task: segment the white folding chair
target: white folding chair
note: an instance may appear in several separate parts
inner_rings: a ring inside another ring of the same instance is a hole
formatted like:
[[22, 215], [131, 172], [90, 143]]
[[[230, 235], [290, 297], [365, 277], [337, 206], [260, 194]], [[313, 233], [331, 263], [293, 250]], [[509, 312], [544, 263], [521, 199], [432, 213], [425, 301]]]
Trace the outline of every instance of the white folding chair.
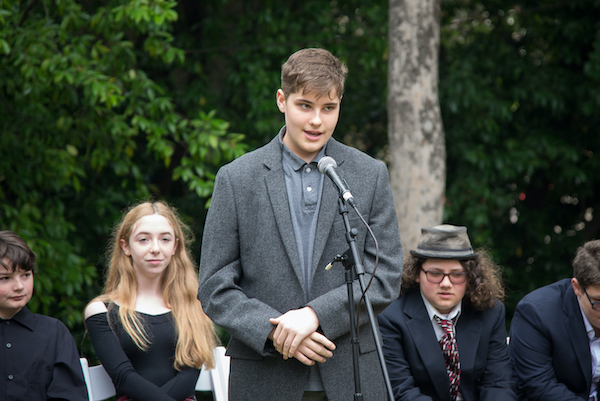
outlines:
[[103, 401], [116, 395], [116, 390], [110, 377], [102, 365], [98, 365], [90, 367], [87, 358], [80, 358], [80, 362], [82, 367], [84, 377], [88, 393], [88, 397], [90, 401]]
[[214, 350], [215, 364], [215, 368], [210, 370], [202, 368], [201, 372], [195, 388], [196, 391], [211, 391], [215, 401], [228, 401], [228, 382], [229, 376], [230, 358], [225, 355], [225, 347], [219, 346]]

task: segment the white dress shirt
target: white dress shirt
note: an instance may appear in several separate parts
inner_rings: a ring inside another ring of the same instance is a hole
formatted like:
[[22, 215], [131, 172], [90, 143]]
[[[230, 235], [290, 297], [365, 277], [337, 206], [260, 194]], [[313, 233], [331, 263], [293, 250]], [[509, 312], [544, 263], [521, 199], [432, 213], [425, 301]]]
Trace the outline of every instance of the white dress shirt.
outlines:
[[598, 401], [598, 383], [600, 379], [600, 337], [595, 337], [595, 331], [593, 327], [587, 318], [580, 305], [580, 308], [589, 341], [590, 352], [591, 354], [591, 362], [592, 382], [589, 395], [589, 401]]

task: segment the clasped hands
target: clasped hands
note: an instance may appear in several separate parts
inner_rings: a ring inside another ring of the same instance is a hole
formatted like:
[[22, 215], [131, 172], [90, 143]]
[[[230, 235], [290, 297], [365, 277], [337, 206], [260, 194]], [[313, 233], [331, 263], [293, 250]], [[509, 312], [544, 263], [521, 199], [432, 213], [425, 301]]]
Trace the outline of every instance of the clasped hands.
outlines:
[[299, 309], [291, 310], [276, 318], [271, 318], [269, 322], [276, 326], [268, 336], [273, 342], [275, 349], [282, 354], [284, 359], [295, 358], [306, 365], [311, 366], [316, 362], [324, 362], [333, 355], [332, 351], [336, 348], [335, 344], [322, 334], [316, 331], [319, 326], [319, 321], [317, 315], [311, 307], [306, 307]]

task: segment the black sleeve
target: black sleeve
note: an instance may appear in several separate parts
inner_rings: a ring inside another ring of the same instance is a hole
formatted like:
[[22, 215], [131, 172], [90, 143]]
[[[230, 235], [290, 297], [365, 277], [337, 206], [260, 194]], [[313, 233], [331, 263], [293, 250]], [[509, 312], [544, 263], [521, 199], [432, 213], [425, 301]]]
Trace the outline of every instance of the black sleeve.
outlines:
[[123, 350], [117, 338], [111, 329], [107, 319], [107, 313], [100, 313], [89, 317], [86, 321], [92, 344], [100, 361], [113, 381], [117, 390], [117, 395], [126, 395], [136, 401], [177, 401], [172, 397], [162, 389], [147, 380], [138, 374], [126, 354]]
[[160, 387], [164, 391], [170, 396], [178, 400], [184, 400], [191, 395], [187, 389], [191, 388], [195, 388], [195, 386], [200, 374], [200, 370], [190, 367], [179, 370], [177, 375]]
[[79, 354], [74, 340], [67, 327], [57, 320], [57, 332], [56, 357], [53, 367], [52, 376], [52, 380], [47, 386], [46, 395], [48, 400], [87, 401], [87, 392], [79, 359]]

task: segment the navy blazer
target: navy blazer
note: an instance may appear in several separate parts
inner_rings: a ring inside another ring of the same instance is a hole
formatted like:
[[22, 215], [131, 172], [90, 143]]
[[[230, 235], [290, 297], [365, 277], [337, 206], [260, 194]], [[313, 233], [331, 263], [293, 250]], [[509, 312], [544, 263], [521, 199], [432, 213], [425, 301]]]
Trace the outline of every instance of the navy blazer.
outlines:
[[[382, 313], [378, 317], [380, 328], [383, 338], [383, 350], [395, 400], [410, 401], [450, 401], [448, 377], [443, 356], [419, 289], [404, 293]], [[503, 401], [516, 400], [506, 342], [505, 306], [498, 300], [494, 307], [480, 311], [474, 311], [467, 302], [463, 302], [461, 314], [456, 327], [456, 336], [461, 366], [460, 392], [465, 401]]]
[[564, 279], [529, 293], [518, 303], [511, 323], [510, 334], [511, 339], [509, 349], [517, 382], [520, 400], [569, 401], [588, 400], [591, 383], [591, 357], [588, 340], [580, 306], [569, 279]]
[[[268, 336], [274, 326], [268, 321], [292, 309], [310, 306], [317, 314], [323, 334], [337, 345], [333, 357], [318, 366], [329, 401], [344, 401], [352, 398], [354, 391], [347, 292], [343, 265], [337, 264], [327, 272], [325, 266], [347, 250], [346, 231], [338, 207], [339, 192], [325, 176], [314, 245], [311, 292], [307, 298], [291, 217], [282, 163], [282, 151], [277, 136], [269, 144], [244, 155], [220, 169], [215, 180], [215, 188], [205, 224], [201, 256], [199, 298], [207, 315], [232, 336], [226, 351], [231, 357], [230, 400], [301, 400], [310, 369], [294, 358], [285, 360], [275, 351]], [[397, 220], [386, 166], [362, 152], [342, 144], [331, 138], [324, 152], [336, 160], [339, 172], [352, 190], [358, 208], [373, 230], [379, 243], [379, 263], [368, 293], [375, 313], [381, 313], [399, 294], [403, 259]], [[385, 386], [373, 335], [367, 323], [367, 313], [363, 309], [360, 314], [360, 365], [361, 389], [366, 400], [385, 400]], [[357, 229], [356, 243], [367, 273], [372, 272], [377, 251], [375, 245], [355, 212], [351, 209], [349, 215], [352, 226]], [[360, 288], [354, 285], [355, 300], [360, 299]], [[371, 275], [365, 274], [365, 282], [369, 281]]]

